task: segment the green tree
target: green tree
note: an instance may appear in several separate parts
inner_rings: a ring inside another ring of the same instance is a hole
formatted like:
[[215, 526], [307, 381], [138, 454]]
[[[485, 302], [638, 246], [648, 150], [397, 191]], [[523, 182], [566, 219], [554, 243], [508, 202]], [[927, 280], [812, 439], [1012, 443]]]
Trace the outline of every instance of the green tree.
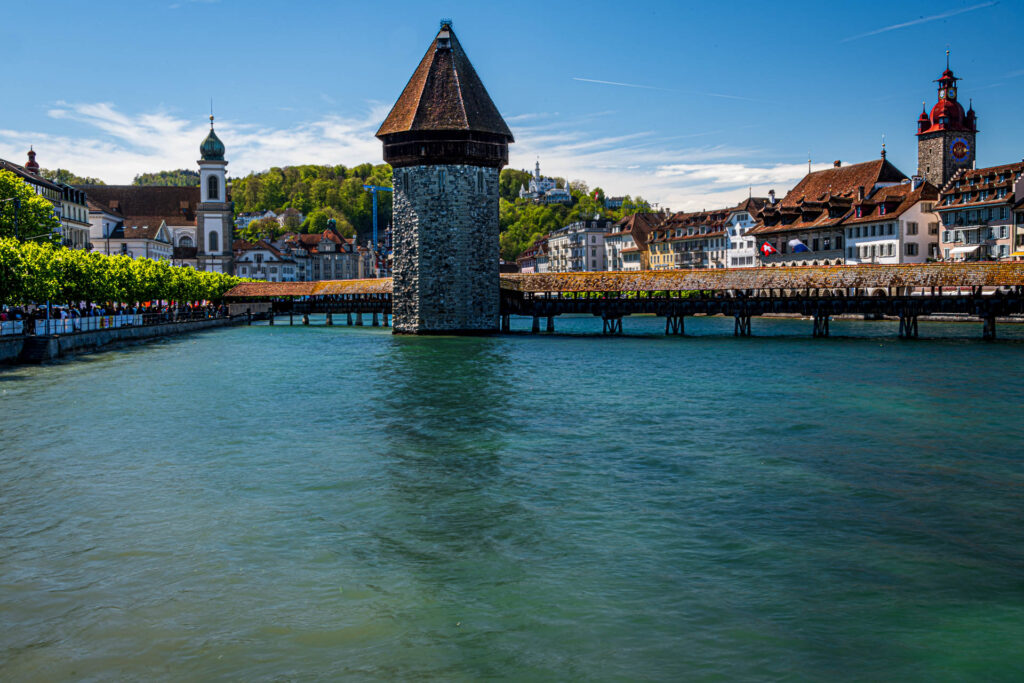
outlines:
[[[41, 196], [36, 194], [28, 184], [13, 172], [0, 169], [0, 237], [17, 236], [23, 239], [31, 239], [51, 234], [59, 225], [53, 205]], [[17, 218], [17, 227], [14, 225]]]
[[262, 218], [257, 220], [250, 222], [248, 226], [237, 232], [236, 236], [249, 242], [255, 242], [261, 239], [270, 241], [275, 239], [286, 231], [275, 218]]
[[83, 176], [79, 176], [66, 169], [58, 169], [52, 170], [43, 168], [39, 170], [39, 175], [52, 181], [59, 182], [69, 185], [106, 185], [103, 181], [98, 178]]
[[532, 176], [530, 173], [524, 170], [518, 170], [506, 168], [501, 171], [499, 175], [499, 196], [507, 201], [515, 201], [518, 197], [519, 190], [523, 186], [528, 187]]
[[146, 173], [136, 175], [132, 184], [139, 186], [199, 186], [200, 182], [200, 176], [197, 171], [186, 169], [177, 169], [177, 170]]

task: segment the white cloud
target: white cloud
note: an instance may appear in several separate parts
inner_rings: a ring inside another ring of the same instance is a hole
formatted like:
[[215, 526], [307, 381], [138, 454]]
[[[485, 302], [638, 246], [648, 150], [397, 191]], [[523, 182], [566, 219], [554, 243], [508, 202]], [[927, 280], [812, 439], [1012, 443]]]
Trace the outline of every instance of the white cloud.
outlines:
[[531, 169], [539, 156], [544, 175], [586, 180], [593, 187], [601, 186], [608, 193], [637, 195], [675, 210], [692, 210], [733, 205], [746, 198], [752, 187], [755, 195], [766, 196], [768, 189], [775, 189], [780, 197], [806, 173], [807, 163], [779, 164], [754, 164], [739, 160], [764, 157], [765, 151], [722, 145], [678, 147], [669, 144], [682, 138], [665, 139], [648, 132], [613, 136], [591, 137], [573, 125], [577, 122], [564, 122], [562, 130], [556, 131], [547, 126], [513, 128], [517, 143], [510, 148], [510, 167]]
[[[608, 131], [607, 112], [596, 112], [566, 121], [554, 114], [528, 113], [510, 117], [517, 142], [510, 147], [511, 168], [531, 168], [539, 156], [544, 174], [585, 180], [593, 187], [602, 186], [608, 193], [638, 195], [678, 211], [732, 205], [746, 197], [752, 185], [754, 193], [762, 196], [774, 188], [781, 197], [806, 171], [805, 163], [776, 163], [749, 161], [766, 158], [767, 151], [720, 144], [698, 144], [693, 138], [721, 135], [715, 130], [684, 136], [660, 137], [648, 131], [601, 134], [592, 130]], [[78, 174], [98, 177], [110, 183], [129, 183], [137, 173], [195, 167], [199, 146], [209, 127], [164, 110], [127, 114], [110, 102], [76, 103], [57, 102], [49, 112], [52, 123], [74, 122], [87, 131], [79, 137], [47, 130], [0, 130], [0, 157], [23, 163], [29, 144], [35, 146], [40, 164], [48, 168], [66, 168]], [[236, 177], [272, 167], [303, 163], [350, 165], [381, 160], [381, 144], [373, 135], [389, 108], [378, 103], [368, 103], [364, 115], [356, 117], [327, 116], [286, 127], [276, 127], [226, 119], [217, 121], [216, 129], [227, 148], [230, 173]]]
[[[23, 163], [29, 144], [37, 150], [39, 163], [46, 168], [66, 168], [78, 174], [98, 177], [109, 183], [130, 183], [136, 174], [152, 171], [195, 167], [199, 145], [209, 130], [205, 122], [193, 122], [163, 110], [132, 115], [123, 113], [112, 103], [58, 103], [49, 112], [50, 118], [84, 124], [91, 132], [77, 138], [44, 130], [22, 131], [0, 129], [0, 157]], [[328, 116], [286, 128], [268, 127], [226, 119], [216, 121], [216, 131], [228, 149], [229, 168], [233, 176], [245, 175], [251, 171], [298, 163], [349, 164], [381, 161], [381, 145], [373, 135], [389, 109], [385, 106], [371, 102], [365, 115], [358, 118]]]

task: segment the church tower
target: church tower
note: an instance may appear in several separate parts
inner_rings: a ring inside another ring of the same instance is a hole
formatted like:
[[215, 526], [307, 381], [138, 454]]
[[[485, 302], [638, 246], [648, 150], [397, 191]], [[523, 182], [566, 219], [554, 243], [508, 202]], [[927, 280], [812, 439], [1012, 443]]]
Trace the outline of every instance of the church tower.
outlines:
[[201, 157], [198, 161], [200, 176], [200, 199], [196, 213], [197, 231], [196, 235], [198, 267], [201, 270], [233, 273], [233, 204], [228, 198], [226, 179], [225, 147], [214, 131], [214, 116], [210, 115], [210, 132], [200, 146]]
[[966, 113], [957, 98], [957, 79], [949, 68], [947, 51], [947, 67], [938, 80], [938, 100], [929, 114], [923, 109], [918, 119], [918, 145], [919, 151], [918, 174], [940, 189], [961, 169], [973, 167], [975, 159], [976, 116], [972, 106]]
[[490, 332], [498, 329], [500, 297], [499, 278], [499, 171], [508, 161], [508, 145], [514, 138], [484, 87], [456, 37], [448, 20], [444, 22], [399, 98], [375, 136], [382, 140], [384, 160], [394, 168], [393, 231], [393, 332], [411, 334]]

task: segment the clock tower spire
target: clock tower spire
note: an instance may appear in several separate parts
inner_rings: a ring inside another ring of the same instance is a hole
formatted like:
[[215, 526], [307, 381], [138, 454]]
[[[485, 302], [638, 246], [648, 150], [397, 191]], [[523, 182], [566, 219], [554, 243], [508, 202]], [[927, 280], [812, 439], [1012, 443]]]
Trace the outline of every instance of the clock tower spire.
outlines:
[[957, 83], [960, 79], [955, 76], [949, 67], [949, 51], [947, 50], [947, 67], [936, 81], [938, 100], [929, 113], [923, 110], [917, 122], [917, 130], [919, 153], [918, 174], [941, 189], [961, 168], [972, 168], [975, 159], [976, 116], [972, 106], [966, 113], [958, 100]]

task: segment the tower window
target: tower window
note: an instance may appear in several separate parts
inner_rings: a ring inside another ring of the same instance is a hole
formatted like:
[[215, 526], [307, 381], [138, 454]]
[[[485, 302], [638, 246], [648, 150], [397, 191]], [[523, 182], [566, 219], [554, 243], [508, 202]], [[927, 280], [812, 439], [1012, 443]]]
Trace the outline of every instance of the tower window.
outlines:
[[445, 192], [446, 178], [446, 171], [442, 169], [443, 170], [439, 170], [438, 176], [439, 186], [438, 188], [439, 192], [443, 194]]
[[484, 189], [484, 179], [482, 170], [478, 170], [477, 175], [477, 193], [483, 193]]
[[208, 177], [207, 185], [208, 191], [208, 200], [217, 200], [219, 196], [219, 184], [216, 176], [212, 175]]
[[215, 253], [219, 251], [219, 246], [218, 233], [215, 231], [210, 232], [208, 240], [209, 244], [209, 250], [211, 253]]
[[406, 194], [410, 193], [409, 192], [409, 172], [405, 170], [402, 174], [403, 185], [403, 189]]

